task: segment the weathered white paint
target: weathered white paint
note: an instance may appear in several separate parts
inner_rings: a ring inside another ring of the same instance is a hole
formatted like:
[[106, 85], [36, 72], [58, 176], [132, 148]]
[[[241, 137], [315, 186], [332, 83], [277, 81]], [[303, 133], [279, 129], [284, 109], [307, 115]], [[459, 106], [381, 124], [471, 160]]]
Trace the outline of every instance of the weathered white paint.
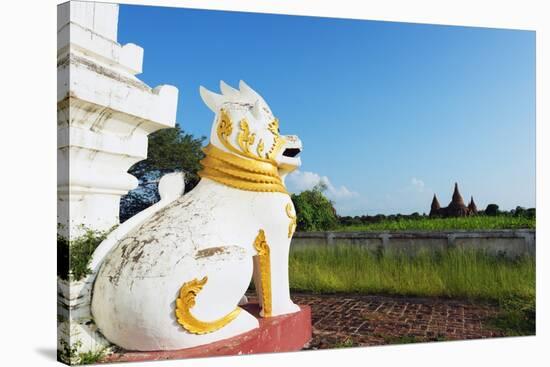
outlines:
[[126, 221], [111, 232], [95, 251], [89, 265], [91, 273], [82, 280], [70, 283], [64, 280], [58, 279], [58, 318], [62, 321], [58, 323], [58, 348], [62, 349], [60, 342], [64, 340], [72, 345], [78, 342], [82, 343], [78, 352], [94, 351], [101, 350], [110, 344], [98, 331], [97, 326], [92, 322], [91, 305], [92, 288], [98, 271], [106, 256], [118, 242], [156, 213], [167, 206], [184, 193], [184, 177], [182, 173], [172, 173], [162, 177], [159, 183], [160, 201], [140, 212]]
[[[197, 187], [154, 215], [126, 237], [107, 255], [96, 278], [92, 303], [92, 314], [100, 330], [111, 342], [130, 350], [169, 350], [197, 346], [234, 336], [257, 327], [259, 322], [251, 315], [243, 310], [238, 317], [220, 330], [201, 335], [189, 333], [175, 319], [175, 301], [182, 284], [196, 278], [208, 277], [208, 281], [197, 297], [196, 304], [192, 309], [194, 316], [203, 321], [211, 321], [222, 317], [232, 311], [242, 299], [254, 272], [256, 279], [260, 272], [254, 266], [253, 257], [257, 254], [253, 244], [260, 229], [264, 230], [271, 252], [272, 316], [295, 312], [300, 309], [290, 300], [288, 277], [288, 258], [290, 241], [288, 237], [289, 219], [284, 206], [292, 203], [288, 194], [245, 191], [223, 185], [203, 177]], [[242, 82], [240, 92], [222, 84], [223, 97], [201, 89], [204, 101], [217, 113], [222, 104], [235, 122], [244, 117], [249, 121], [251, 130], [269, 146], [273, 136], [266, 127], [275, 118], [262, 98]], [[300, 165], [299, 158], [283, 157], [282, 149], [276, 159], [283, 176]], [[287, 137], [287, 147], [302, 147], [298, 137]], [[228, 151], [218, 140], [214, 127], [210, 142], [220, 149]], [[238, 129], [234, 129], [231, 138], [236, 145]]]
[[121, 224], [108, 235], [107, 237], [95, 250], [89, 266], [95, 281], [95, 276], [108, 253], [124, 238], [132, 231], [142, 224], [156, 213], [163, 209], [175, 200], [183, 195], [185, 187], [184, 173], [171, 173], [163, 176], [160, 180], [158, 185], [160, 197], [160, 201], [138, 213]]
[[59, 207], [58, 221], [66, 226], [66, 230], [73, 238], [81, 234], [81, 225], [98, 230], [104, 230], [118, 224], [119, 198], [138, 185], [137, 179], [126, 172], [130, 167], [147, 156], [147, 135], [159, 129], [175, 126], [178, 91], [175, 87], [166, 85], [152, 89], [134, 76], [142, 70], [143, 49], [133, 44], [121, 45], [117, 42], [118, 5], [88, 2], [72, 1], [58, 6], [58, 194]]
[[[58, 92], [57, 97], [58, 119], [58, 223], [63, 225], [61, 234], [70, 239], [79, 237], [84, 229], [106, 230], [119, 223], [119, 198], [137, 186], [137, 179], [126, 172], [130, 167], [147, 156], [147, 135], [157, 130], [175, 125], [178, 91], [175, 87], [167, 85], [151, 88], [135, 77], [142, 71], [143, 49], [133, 44], [121, 45], [117, 42], [118, 4], [71, 1], [58, 6], [58, 49], [57, 56]], [[97, 331], [90, 314], [91, 291], [97, 269], [103, 257], [120, 238], [181, 194], [183, 182], [180, 175], [168, 177], [164, 182], [164, 197], [160, 202], [118, 227], [97, 249], [92, 260], [92, 274], [78, 282], [69, 282], [58, 279], [58, 340], [71, 345], [80, 344], [79, 352], [100, 349], [109, 344]]]
[[[93, 278], [89, 276], [82, 280], [69, 282], [64, 280], [58, 279], [57, 287], [58, 317], [57, 331], [58, 335], [58, 350], [65, 350], [66, 346], [77, 347], [77, 352], [98, 351], [108, 347], [110, 343], [97, 332], [97, 327], [92, 321], [90, 310], [90, 304]], [[64, 341], [66, 345], [62, 345]]]

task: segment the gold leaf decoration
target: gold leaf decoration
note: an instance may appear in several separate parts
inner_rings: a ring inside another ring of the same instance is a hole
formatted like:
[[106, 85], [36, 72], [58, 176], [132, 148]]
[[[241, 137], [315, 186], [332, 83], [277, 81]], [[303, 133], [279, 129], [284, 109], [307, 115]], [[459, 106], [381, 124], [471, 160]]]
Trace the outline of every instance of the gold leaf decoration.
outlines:
[[246, 155], [250, 155], [250, 146], [254, 144], [255, 138], [255, 134], [251, 134], [248, 123], [246, 119], [242, 119], [240, 123], [240, 131], [237, 137], [237, 141], [241, 149]]
[[270, 149], [266, 155], [266, 158], [270, 160], [275, 160], [276, 156], [284, 145], [286, 141], [280, 136], [279, 129], [279, 119], [274, 119], [268, 126], [268, 130], [273, 134], [274, 140], [272, 145]]
[[262, 139], [260, 139], [257, 145], [257, 155], [261, 158], [264, 150], [264, 143]]
[[221, 108], [219, 122], [217, 128], [217, 132], [218, 136], [221, 141], [227, 141], [229, 138], [232, 132], [233, 126], [232, 127], [232, 122], [226, 110]]
[[[219, 140], [229, 151], [241, 156], [263, 162], [275, 163], [274, 157], [284, 144], [284, 141], [279, 141], [282, 139], [275, 137], [273, 145], [270, 150], [271, 154], [267, 154], [263, 158], [264, 145], [263, 141], [259, 142], [256, 150], [257, 155], [250, 151], [250, 148], [254, 143], [256, 139], [256, 135], [250, 133], [250, 128], [246, 119], [242, 119], [240, 125], [239, 123], [240, 130], [237, 136], [237, 143], [240, 149], [237, 149], [230, 141], [233, 130], [233, 123], [229, 114], [226, 110], [222, 108], [218, 118], [218, 125], [216, 128]], [[273, 133], [278, 131], [279, 122], [275, 119], [267, 128]]]

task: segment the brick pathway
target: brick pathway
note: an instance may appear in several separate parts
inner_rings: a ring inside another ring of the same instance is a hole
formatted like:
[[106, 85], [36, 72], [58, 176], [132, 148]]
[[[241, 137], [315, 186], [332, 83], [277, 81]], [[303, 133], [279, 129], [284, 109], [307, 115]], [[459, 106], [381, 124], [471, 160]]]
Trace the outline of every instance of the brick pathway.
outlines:
[[312, 308], [313, 338], [307, 349], [322, 349], [339, 347], [363, 346], [435, 341], [473, 339], [504, 336], [503, 332], [490, 328], [487, 324], [487, 318], [498, 314], [498, 308], [484, 303], [473, 303], [468, 301], [430, 298], [395, 297], [364, 295], [317, 295], [292, 293], [292, 299], [299, 304], [309, 304]]

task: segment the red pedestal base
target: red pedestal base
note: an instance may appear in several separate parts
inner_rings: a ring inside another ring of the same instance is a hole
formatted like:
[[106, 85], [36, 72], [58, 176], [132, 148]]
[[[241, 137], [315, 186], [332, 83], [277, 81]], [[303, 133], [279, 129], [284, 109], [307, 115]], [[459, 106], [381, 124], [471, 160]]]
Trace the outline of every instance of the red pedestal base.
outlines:
[[172, 351], [162, 351], [142, 352], [128, 351], [115, 353], [106, 357], [103, 362], [128, 362], [177, 359], [233, 355], [263, 353], [298, 351], [310, 340], [312, 335], [311, 318], [311, 310], [309, 306], [300, 306], [301, 310], [295, 313], [269, 318], [259, 318], [259, 306], [255, 302], [241, 306], [259, 319], [259, 328], [237, 336], [202, 346]]

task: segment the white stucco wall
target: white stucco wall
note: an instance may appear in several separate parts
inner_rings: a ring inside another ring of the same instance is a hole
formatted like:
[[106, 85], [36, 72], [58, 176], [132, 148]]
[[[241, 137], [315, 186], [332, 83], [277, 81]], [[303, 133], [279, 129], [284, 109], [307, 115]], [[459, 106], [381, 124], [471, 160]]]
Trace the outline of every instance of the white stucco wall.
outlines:
[[118, 224], [119, 198], [138, 185], [137, 179], [126, 172], [130, 167], [147, 156], [147, 135], [157, 130], [175, 126], [178, 91], [175, 87], [167, 85], [151, 88], [135, 77], [142, 71], [143, 49], [133, 44], [120, 45], [117, 40], [118, 5], [73, 1], [58, 6], [58, 177], [59, 222], [70, 228], [71, 238], [81, 234], [79, 226], [84, 225], [93, 229], [104, 230]]
[[[117, 4], [71, 1], [58, 6], [57, 32], [58, 36], [57, 52], [58, 162], [58, 221], [62, 226], [61, 234], [70, 239], [78, 238], [85, 228], [97, 230], [108, 230], [119, 223], [119, 198], [138, 185], [137, 179], [126, 172], [132, 165], [147, 157], [147, 135], [157, 130], [175, 126], [178, 90], [171, 85], [163, 85], [152, 88], [135, 77], [142, 72], [143, 49], [135, 44], [120, 45], [117, 41], [118, 17], [119, 8]], [[77, 282], [68, 282], [58, 278], [58, 339], [72, 345], [80, 345], [79, 351], [98, 350], [108, 344], [97, 332], [91, 318], [90, 307], [91, 291], [95, 273]], [[154, 208], [119, 229], [108, 239], [112, 242], [141, 220], [148, 217]], [[93, 261], [101, 261], [99, 254]], [[166, 199], [159, 206], [169, 203]]]

